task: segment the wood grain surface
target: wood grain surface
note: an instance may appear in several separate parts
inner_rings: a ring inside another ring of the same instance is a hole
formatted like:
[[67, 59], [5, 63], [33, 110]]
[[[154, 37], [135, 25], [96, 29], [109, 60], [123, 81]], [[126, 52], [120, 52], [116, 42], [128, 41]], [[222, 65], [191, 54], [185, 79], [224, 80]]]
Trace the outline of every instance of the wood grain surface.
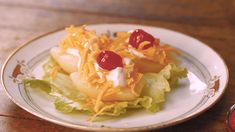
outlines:
[[[14, 49], [32, 38], [52, 30], [73, 24], [77, 25], [82, 24], [105, 23], [129, 23], [149, 25], [167, 28], [187, 34], [196, 38], [206, 43], [220, 54], [226, 62], [229, 68], [230, 76], [228, 87], [224, 95], [216, 105], [206, 112], [195, 118], [182, 124], [159, 130], [160, 132], [205, 131], [205, 132], [212, 131], [222, 132], [226, 131], [225, 117], [228, 109], [235, 101], [235, 0], [205, 0], [201, 1], [197, 0], [118, 0], [37, 0], [0, 0], [0, 67], [6, 58]], [[53, 124], [38, 118], [20, 108], [11, 101], [4, 92], [3, 88], [0, 88], [0, 132], [30, 132], [34, 131], [43, 132], [73, 132], [78, 130], [67, 128]]]

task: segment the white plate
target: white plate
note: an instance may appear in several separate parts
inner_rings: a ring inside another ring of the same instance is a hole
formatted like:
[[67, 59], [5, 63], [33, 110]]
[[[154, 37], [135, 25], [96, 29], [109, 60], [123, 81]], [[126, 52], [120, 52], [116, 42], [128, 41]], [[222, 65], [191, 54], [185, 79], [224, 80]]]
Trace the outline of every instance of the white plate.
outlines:
[[53, 98], [38, 90], [32, 89], [25, 89], [21, 82], [22, 78], [33, 76], [40, 79], [43, 74], [42, 65], [46, 61], [49, 54], [49, 49], [57, 45], [66, 33], [62, 30], [61, 30], [46, 34], [35, 39], [22, 46], [10, 55], [3, 66], [1, 79], [6, 92], [12, 101], [27, 111], [39, 117], [54, 123], [69, 127], [80, 129], [98, 131], [128, 131], [158, 129], [180, 123], [196, 116], [208, 109], [217, 102], [224, 92], [228, 81], [228, 69], [222, 58], [213, 50], [203, 43], [191, 37], [171, 30], [160, 28], [140, 25], [118, 24], [100, 24], [98, 25], [92, 25], [88, 26], [88, 29], [96, 29], [98, 33], [105, 33], [108, 31], [112, 34], [118, 31], [127, 31], [135, 29], [143, 29], [156, 37], [160, 38], [162, 42], [168, 43], [174, 47], [180, 50], [184, 53], [179, 59], [183, 62], [182, 66], [187, 68], [189, 72], [187, 78], [181, 80], [179, 86], [167, 95], [166, 103], [161, 111], [156, 113], [150, 113], [142, 110], [136, 111], [132, 111], [120, 117], [93, 123], [87, 122], [88, 115], [76, 113], [72, 114], [64, 114], [57, 111], [53, 105]]

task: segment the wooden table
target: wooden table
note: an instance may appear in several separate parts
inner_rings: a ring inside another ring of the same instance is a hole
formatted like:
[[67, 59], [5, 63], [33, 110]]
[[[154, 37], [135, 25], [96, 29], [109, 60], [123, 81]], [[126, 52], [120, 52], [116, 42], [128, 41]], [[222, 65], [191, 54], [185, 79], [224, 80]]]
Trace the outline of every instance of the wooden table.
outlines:
[[[205, 113], [187, 122], [161, 130], [159, 131], [226, 131], [225, 118], [227, 110], [235, 101], [235, 13], [235, 1], [229, 0], [206, 0], [204, 1], [180, 0], [120, 0], [48, 0], [0, 0], [0, 62], [1, 66], [8, 55], [18, 46], [32, 38], [49, 31], [72, 24], [113, 23], [132, 23], [156, 26], [172, 29], [192, 36], [206, 43], [218, 52], [225, 60], [229, 68], [230, 78], [227, 90], [225, 94], [217, 104]], [[51, 131], [71, 132], [75, 130], [56, 125], [40, 119], [21, 109], [10, 100], [1, 87], [0, 92], [0, 132], [13, 131], [27, 132], [36, 131], [42, 132]]]

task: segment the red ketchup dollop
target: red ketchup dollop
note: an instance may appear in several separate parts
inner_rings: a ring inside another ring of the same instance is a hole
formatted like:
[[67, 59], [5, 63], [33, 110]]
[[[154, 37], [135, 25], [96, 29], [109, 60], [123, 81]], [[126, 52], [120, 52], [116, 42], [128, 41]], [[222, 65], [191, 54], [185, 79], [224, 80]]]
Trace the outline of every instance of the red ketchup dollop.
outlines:
[[123, 67], [122, 57], [114, 52], [113, 51], [103, 50], [105, 51], [101, 51], [98, 55], [96, 59], [97, 62], [100, 67], [106, 70], [110, 70], [109, 71], [114, 69], [118, 67]]
[[231, 131], [235, 131], [235, 108], [234, 111], [233, 109], [229, 115], [228, 122], [228, 123], [231, 130]]
[[155, 41], [155, 38], [150, 34], [141, 29], [137, 29], [135, 30], [134, 30], [129, 38], [129, 42], [128, 43], [133, 47], [137, 49], [138, 49], [139, 46], [142, 42], [147, 41], [150, 43], [146, 45], [143, 47], [143, 50], [147, 49], [153, 46]]

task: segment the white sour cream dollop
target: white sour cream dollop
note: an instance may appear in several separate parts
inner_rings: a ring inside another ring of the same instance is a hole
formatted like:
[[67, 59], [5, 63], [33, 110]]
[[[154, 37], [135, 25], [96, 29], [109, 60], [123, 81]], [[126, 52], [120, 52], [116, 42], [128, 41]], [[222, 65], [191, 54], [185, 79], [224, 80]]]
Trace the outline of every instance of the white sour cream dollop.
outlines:
[[121, 86], [121, 87], [125, 87], [126, 85], [126, 79], [124, 69], [120, 67], [118, 67], [116, 68], [109, 72], [110, 73], [106, 76], [107, 80], [109, 80], [113, 81], [114, 87]]

